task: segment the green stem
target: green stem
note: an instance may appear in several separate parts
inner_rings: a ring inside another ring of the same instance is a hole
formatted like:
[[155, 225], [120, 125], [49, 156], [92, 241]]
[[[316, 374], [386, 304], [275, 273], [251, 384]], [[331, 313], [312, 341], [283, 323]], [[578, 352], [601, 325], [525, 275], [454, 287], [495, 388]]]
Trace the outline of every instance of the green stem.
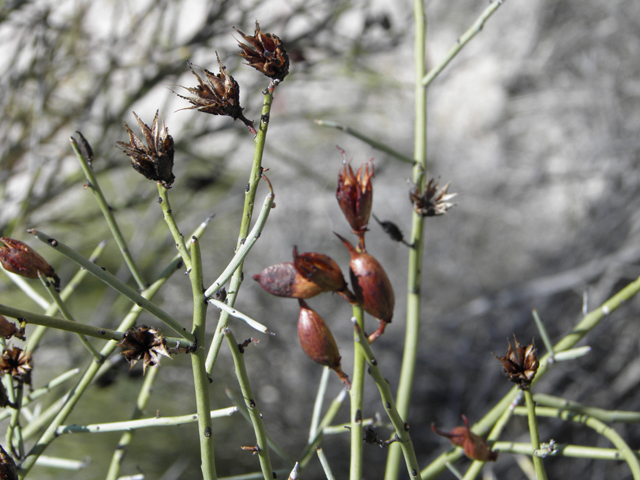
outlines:
[[369, 145], [373, 148], [381, 151], [399, 160], [413, 165], [417, 163], [415, 160], [400, 153], [385, 144], [366, 136], [358, 131], [348, 126], [336, 123], [336, 122], [320, 120], [315, 120], [315, 123], [320, 126], [334, 128], [342, 131], [360, 140]]
[[[106, 480], [117, 480], [120, 470], [121, 465], [127, 452], [128, 447], [133, 439], [134, 433], [133, 429], [127, 428], [121, 437], [114, 451], [106, 478]], [[148, 374], [145, 375], [144, 382], [138, 395], [133, 413], [131, 417], [131, 421], [139, 420], [143, 413], [150, 397], [152, 387], [159, 370], [158, 368], [151, 368]], [[67, 433], [69, 427], [62, 426], [58, 428], [57, 433]], [[104, 432], [104, 425], [94, 431]], [[80, 431], [90, 431], [86, 425], [87, 430]]]
[[194, 342], [194, 337], [172, 317], [166, 312], [108, 272], [82, 256], [66, 245], [42, 232], [32, 229], [27, 232], [34, 234], [41, 241], [54, 248], [77, 264], [124, 296], [164, 322], [168, 326], [177, 333], [191, 342]]
[[[53, 317], [26, 311], [0, 304], [0, 314], [15, 318], [33, 324], [66, 331], [83, 335], [86, 335], [104, 340], [111, 340], [119, 342], [124, 338], [125, 332], [98, 327], [93, 326]], [[189, 342], [183, 338], [168, 337], [164, 337], [167, 342], [167, 346], [171, 348], [189, 349], [193, 346], [193, 342]], [[99, 352], [95, 359], [100, 363], [105, 360]]]
[[[363, 428], [362, 424], [363, 412], [363, 397], [365, 370], [365, 355], [363, 350], [358, 347], [360, 340], [358, 333], [354, 330], [354, 359], [353, 372], [351, 380], [350, 397], [350, 419], [351, 425], [350, 432], [351, 442], [350, 465], [350, 480], [361, 480], [362, 476], [363, 448]], [[360, 330], [364, 330], [364, 313], [361, 305], [355, 305], [352, 307], [354, 319]]]
[[[259, 181], [262, 174], [262, 162], [271, 107], [273, 99], [273, 90], [270, 88], [265, 91], [260, 123], [255, 140], [254, 156], [246, 190], [240, 228], [236, 248], [236, 253], [247, 239], [253, 214], [255, 198]], [[213, 369], [224, 337], [224, 333], [228, 325], [230, 315], [224, 311], [220, 315], [206, 361], [207, 372], [211, 373]], [[233, 308], [243, 279], [243, 274], [242, 270], [243, 262], [241, 260], [232, 275], [226, 304]], [[215, 287], [216, 283], [208, 289], [206, 296], [208, 297], [215, 293], [220, 287]]]
[[355, 333], [357, 337], [357, 344], [364, 354], [365, 359], [369, 366], [369, 373], [373, 378], [379, 390], [384, 409], [389, 417], [395, 430], [396, 443], [400, 444], [410, 478], [417, 478], [420, 470], [415, 452], [409, 432], [409, 424], [405, 422], [397, 410], [388, 381], [384, 378], [379, 368], [368, 341], [362, 329], [359, 325], [355, 316], [353, 320], [355, 328]]
[[204, 346], [207, 303], [204, 297], [202, 262], [199, 243], [196, 237], [192, 237], [190, 244], [191, 264], [190, 277], [192, 288], [194, 310], [193, 315], [193, 334], [195, 338], [195, 348], [191, 356], [195, 387], [196, 403], [198, 415], [198, 429], [200, 442], [201, 466], [204, 480], [215, 480], [217, 476], [215, 466], [214, 446], [212, 436], [212, 423], [208, 413], [210, 409], [210, 397], [209, 392], [210, 380], [205, 367], [205, 355]]
[[[559, 418], [563, 420], [568, 420], [583, 424], [593, 429], [598, 433], [604, 436], [614, 444], [614, 445], [621, 453], [631, 469], [634, 480], [640, 480], [640, 462], [634, 452], [619, 434], [612, 428], [594, 417], [556, 408], [544, 407], [535, 407], [535, 415], [540, 416]], [[515, 408], [515, 414], [523, 415], [524, 411], [521, 407]]]
[[614, 411], [593, 407], [586, 406], [581, 403], [545, 394], [535, 394], [533, 397], [537, 405], [557, 408], [574, 412], [590, 416], [604, 422], [615, 422], [640, 423], [640, 412], [630, 411]]
[[[229, 389], [226, 390], [227, 397], [231, 400], [245, 420], [251, 425], [251, 418], [246, 407], [242, 398]], [[267, 442], [270, 448], [277, 454], [292, 468], [295, 463], [273, 440], [268, 434], [267, 434]]]
[[230, 330], [226, 329], [224, 333], [231, 351], [234, 361], [235, 371], [242, 393], [255, 433], [258, 450], [257, 452], [263, 474], [265, 480], [273, 480], [273, 469], [270, 460], [268, 442], [266, 432], [258, 406], [251, 388], [245, 366], [243, 355], [235, 338]]
[[[88, 273], [86, 269], [81, 268], [76, 273], [69, 283], [65, 287], [60, 294], [60, 298], [63, 302], [67, 300], [82, 282]], [[25, 349], [26, 353], [32, 353], [42, 337], [47, 330], [47, 327], [41, 326], [37, 326], [29, 337]], [[102, 240], [94, 250], [89, 258], [90, 262], [94, 263], [99, 259], [103, 252], [107, 242]], [[45, 315], [49, 316], [53, 316], [59, 308], [56, 304], [52, 304], [45, 310]]]
[[183, 260], [188, 272], [191, 268], [191, 260], [184, 239], [184, 237], [179, 230], [174, 218], [169, 200], [168, 191], [161, 183], [158, 183], [159, 201], [163, 214], [164, 219], [169, 228], [175, 242], [175, 244], [179, 254]]
[[[487, 443], [492, 446], [492, 450], [495, 450], [492, 445], [500, 438], [502, 432], [513, 415], [515, 408], [522, 398], [520, 393], [504, 412], [495, 424], [487, 438]], [[464, 475], [464, 480], [471, 480], [475, 479], [486, 462], [475, 460]]]
[[[19, 479], [23, 480], [34, 465], [38, 458], [55, 438], [57, 429], [64, 421], [71, 412], [99, 371], [101, 364], [96, 361], [92, 361], [80, 380], [73, 388], [64, 400], [63, 405], [21, 464], [19, 468]], [[176, 259], [161, 273], [160, 278], [143, 292], [145, 299], [152, 298], [166, 281], [177, 269], [183, 262]], [[123, 320], [118, 328], [125, 331], [132, 327], [139, 316], [143, 312], [143, 308], [135, 305]], [[117, 342], [112, 340], [107, 343], [99, 353], [106, 359], [117, 347]], [[70, 322], [73, 325], [83, 325]]]
[[92, 191], [103, 214], [126, 263], [140, 290], [143, 290], [147, 285], [140, 274], [130, 253], [127, 245], [116, 221], [111, 209], [106, 200], [101, 190], [96, 177], [91, 166], [82, 154], [75, 139], [70, 137], [71, 145], [79, 160], [83, 171], [88, 181], [88, 186]]
[[[409, 251], [408, 268], [408, 289], [405, 339], [401, 369], [396, 400], [398, 411], [402, 418], [408, 418], [411, 394], [413, 386], [420, 334], [421, 286], [421, 272], [423, 249], [424, 219], [414, 211], [412, 215], [412, 229], [409, 243], [413, 246]], [[414, 155], [416, 162], [413, 169], [413, 182], [420, 191], [424, 189], [427, 160], [427, 89], [420, 83], [426, 71], [426, 18], [424, 8], [424, 0], [414, 0], [415, 37], [414, 42], [415, 112]], [[391, 444], [389, 450], [384, 480], [397, 480], [401, 459], [401, 445]]]
[[270, 212], [273, 207], [275, 195], [269, 183], [270, 192], [265, 198], [262, 208], [253, 228], [242, 245], [236, 252], [234, 256], [218, 279], [205, 291], [205, 297], [210, 298], [227, 282], [242, 263], [249, 252], [261, 234]]
[[[76, 323], [75, 319], [74, 319], [51, 282], [42, 274], [38, 272], [39, 279], [47, 290], [58, 309], [65, 319], [68, 321]], [[93, 357], [97, 361], [101, 362], [104, 360], [96, 349], [95, 349], [84, 334], [76, 333], [81, 342]]]
[[450, 62], [473, 37], [482, 30], [484, 24], [488, 19], [504, 2], [504, 0], [494, 0], [482, 13], [476, 20], [472, 26], [462, 35], [450, 49], [443, 60], [426, 74], [421, 80], [422, 85], [426, 87], [430, 85], [433, 80], [443, 71]]
[[324, 367], [322, 374], [313, 408], [311, 424], [309, 432], [309, 437], [308, 441], [311, 443], [316, 436], [318, 431], [318, 427], [320, 422], [323, 403], [326, 392], [331, 371], [328, 367]]
[[[554, 444], [551, 451], [544, 450], [536, 452], [532, 452], [531, 443], [525, 443], [507, 442], [495, 442], [492, 450], [501, 452], [525, 455], [530, 455], [534, 454], [555, 457], [560, 457], [583, 458], [593, 460], [609, 460], [624, 461], [625, 459], [618, 449], [583, 446], [564, 444]], [[633, 450], [635, 456], [640, 456], [640, 450]]]
[[[535, 408], [535, 404], [530, 390], [526, 389], [524, 392], [531, 442], [532, 450], [535, 451], [540, 448], [540, 439]], [[534, 455], [532, 458], [534, 467], [538, 480], [546, 480], [547, 477], [542, 458]]]
[[336, 478], [333, 473], [326, 456], [324, 452], [320, 446], [315, 449], [321, 464], [327, 480], [335, 480]]
[[[198, 413], [185, 415], [168, 417], [151, 417], [143, 419], [98, 424], [78, 425], [60, 425], [56, 430], [56, 435], [67, 434], [88, 433], [129, 432], [140, 429], [161, 427], [178, 426], [185, 424], [197, 422], [199, 417]], [[210, 419], [217, 418], [227, 417], [238, 411], [237, 407], [229, 407], [221, 409], [213, 410], [204, 416]], [[155, 368], [149, 372], [159, 370]]]
[[[573, 328], [571, 332], [561, 339], [553, 348], [555, 355], [563, 351], [572, 349], [579, 341], [599, 324], [601, 320], [635, 296], [640, 290], [640, 276], [605, 302], [601, 306], [590, 312]], [[518, 387], [513, 387], [481, 420], [472, 427], [473, 432], [482, 436], [491, 428], [518, 394]], [[422, 480], [434, 479], [446, 468], [446, 462], [453, 462], [461, 458], [463, 454], [460, 450], [442, 454], [421, 471]], [[540, 361], [540, 365], [532, 384], [537, 383], [549, 370], [553, 366], [553, 362], [549, 362], [550, 355], [546, 354]]]

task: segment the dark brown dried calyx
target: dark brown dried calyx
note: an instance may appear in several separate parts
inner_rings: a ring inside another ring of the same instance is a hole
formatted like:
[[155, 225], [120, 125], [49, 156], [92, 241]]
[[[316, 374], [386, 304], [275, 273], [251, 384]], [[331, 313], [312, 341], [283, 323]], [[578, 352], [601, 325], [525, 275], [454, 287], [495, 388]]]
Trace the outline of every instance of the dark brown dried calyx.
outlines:
[[505, 356], [501, 357], [495, 356], [502, 363], [504, 372], [509, 378], [509, 380], [517, 384], [519, 388], [525, 390], [529, 388], [536, 374], [539, 364], [537, 350], [533, 341], [526, 347], [521, 346], [514, 335], [515, 348], [512, 347], [510, 341]]
[[248, 65], [254, 68], [270, 78], [281, 81], [289, 74], [289, 57], [280, 38], [274, 34], [262, 32], [256, 20], [255, 34], [251, 36], [245, 34], [236, 28], [236, 30], [243, 38], [248, 43], [237, 42], [242, 50], [239, 55], [245, 59]]
[[426, 186], [424, 192], [419, 191], [418, 186], [414, 186], [410, 192], [409, 196], [416, 212], [423, 217], [427, 217], [440, 216], [446, 214], [449, 209], [456, 204], [448, 202], [455, 197], [458, 193], [448, 193], [449, 183], [439, 189], [439, 180], [427, 178]]
[[18, 480], [19, 476], [18, 475], [17, 467], [12, 457], [5, 451], [0, 444], [0, 480]]
[[385, 233], [387, 233], [391, 239], [397, 242], [400, 242], [410, 247], [414, 246], [405, 241], [404, 236], [399, 227], [395, 223], [388, 221], [383, 221], [379, 219], [376, 215], [372, 213], [372, 215], [379, 224]]
[[133, 112], [144, 138], [144, 142], [134, 134], [126, 122], [124, 124], [130, 139], [130, 143], [116, 142], [116, 145], [128, 155], [135, 170], [147, 178], [161, 183], [166, 188], [170, 188], [174, 181], [175, 177], [172, 172], [174, 157], [174, 139], [169, 135], [163, 119], [160, 125], [159, 112], [157, 110], [151, 128], [141, 121], [139, 117]]
[[178, 94], [178, 96], [190, 102], [194, 106], [185, 109], [195, 109], [201, 112], [213, 115], [228, 116], [235, 120], [239, 119], [251, 130], [255, 133], [253, 122], [245, 118], [242, 113], [243, 109], [240, 105], [240, 89], [238, 84], [232, 76], [228, 73], [226, 68], [221, 62], [216, 51], [217, 60], [220, 70], [220, 74], [215, 74], [203, 68], [204, 78], [197, 73], [191, 63], [188, 63], [190, 69], [197, 79], [199, 84], [195, 87], [182, 87], [193, 95], [191, 96], [183, 96]]
[[143, 372], [146, 372], [147, 366], [156, 366], [160, 365], [160, 356], [162, 355], [171, 358], [166, 348], [166, 341], [162, 336], [157, 329], [144, 326], [128, 329], [123, 339], [117, 346], [123, 348], [122, 354], [132, 367], [140, 360], [143, 360]]
[[364, 237], [369, 221], [372, 205], [373, 193], [371, 180], [374, 175], [374, 169], [372, 160], [362, 165], [355, 174], [350, 164], [347, 163], [344, 151], [341, 150], [343, 154], [343, 165], [342, 169], [339, 173], [336, 195], [339, 205], [346, 219], [350, 225], [354, 233], [358, 235], [361, 250], [365, 250]]
[[23, 383], [30, 384], [31, 382], [32, 360], [31, 355], [26, 353], [20, 347], [7, 347], [0, 358], [0, 372], [11, 375], [16, 380]]

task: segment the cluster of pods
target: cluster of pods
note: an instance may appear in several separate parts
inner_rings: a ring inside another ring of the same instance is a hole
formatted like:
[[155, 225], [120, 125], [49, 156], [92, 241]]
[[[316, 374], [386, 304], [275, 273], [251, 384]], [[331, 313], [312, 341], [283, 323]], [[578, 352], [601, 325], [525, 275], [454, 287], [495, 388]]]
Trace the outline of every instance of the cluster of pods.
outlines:
[[337, 293], [352, 305], [359, 305], [369, 314], [379, 321], [378, 329], [368, 337], [370, 343], [380, 336], [392, 319], [395, 302], [394, 292], [390, 280], [380, 263], [366, 251], [364, 238], [371, 214], [373, 190], [371, 182], [374, 172], [372, 161], [367, 162], [355, 173], [345, 158], [338, 177], [337, 198], [340, 207], [354, 234], [358, 236], [357, 247], [336, 233], [351, 255], [349, 272], [351, 284], [350, 289], [338, 264], [330, 257], [321, 253], [312, 252], [298, 253], [297, 248], [293, 248], [293, 261], [272, 265], [253, 277], [268, 292], [277, 296], [298, 299], [300, 307], [297, 330], [302, 348], [311, 359], [334, 370], [346, 386], [350, 386], [348, 378], [341, 370], [339, 351], [332, 333], [320, 315], [308, 306], [305, 300], [325, 292]]

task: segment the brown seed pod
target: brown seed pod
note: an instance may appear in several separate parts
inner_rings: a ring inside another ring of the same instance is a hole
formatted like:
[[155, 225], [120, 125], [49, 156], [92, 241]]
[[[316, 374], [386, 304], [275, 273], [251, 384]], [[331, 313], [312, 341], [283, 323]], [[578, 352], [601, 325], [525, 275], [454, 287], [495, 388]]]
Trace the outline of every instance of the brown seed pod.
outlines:
[[437, 434], [448, 438], [453, 445], [462, 447], [466, 456], [472, 460], [487, 461], [496, 461], [498, 456], [498, 452], [493, 452], [485, 440], [472, 432], [469, 427], [468, 421], [465, 415], [461, 415], [466, 425], [457, 427], [448, 432], [442, 431], [436, 428], [434, 424], [431, 425], [432, 430]]
[[289, 57], [280, 38], [274, 34], [262, 32], [257, 21], [256, 22], [254, 36], [247, 35], [237, 29], [236, 30], [243, 38], [248, 43], [237, 42], [242, 50], [239, 55], [245, 59], [248, 65], [254, 68], [272, 79], [282, 81], [288, 75], [289, 69]]
[[23, 242], [6, 237], [0, 237], [0, 262], [6, 271], [28, 278], [38, 278], [38, 271], [46, 276], [52, 278], [54, 282], [54, 286], [58, 289], [60, 285], [60, 279], [55, 273], [54, 269], [47, 263], [45, 259]]
[[284, 262], [268, 267], [258, 274], [253, 275], [253, 279], [260, 283], [263, 289], [273, 295], [290, 298], [300, 298], [304, 299], [313, 297], [323, 292], [323, 288], [311, 281], [303, 277], [296, 269], [293, 262]]
[[374, 175], [374, 170], [372, 160], [367, 163], [362, 165], [355, 175], [350, 164], [347, 163], [344, 151], [341, 150], [343, 155], [343, 167], [339, 174], [336, 195], [339, 205], [346, 219], [350, 225], [354, 233], [358, 235], [360, 239], [360, 245], [364, 249], [364, 235], [367, 229], [371, 212], [373, 192], [372, 187], [371, 180]]
[[384, 332], [386, 325], [392, 321], [395, 302], [394, 292], [390, 280], [380, 263], [370, 254], [356, 250], [350, 242], [336, 233], [351, 255], [350, 274], [353, 290], [356, 298], [365, 311], [380, 321], [379, 329], [369, 336], [369, 341], [372, 342]]
[[295, 245], [293, 251], [294, 266], [299, 273], [308, 280], [316, 284], [325, 291], [343, 291], [347, 286], [340, 268], [336, 262], [328, 256], [320, 253], [310, 252], [299, 254]]
[[333, 369], [338, 375], [343, 383], [350, 389], [350, 383], [348, 377], [341, 369], [341, 359], [337, 345], [331, 332], [320, 315], [309, 307], [304, 300], [299, 299], [300, 310], [297, 327], [299, 340], [304, 352], [315, 362]]

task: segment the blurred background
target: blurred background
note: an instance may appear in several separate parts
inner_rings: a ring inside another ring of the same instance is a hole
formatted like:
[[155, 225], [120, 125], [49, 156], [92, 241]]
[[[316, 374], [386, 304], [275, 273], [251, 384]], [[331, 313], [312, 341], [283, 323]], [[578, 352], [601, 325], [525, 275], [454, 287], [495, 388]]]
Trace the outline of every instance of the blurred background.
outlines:
[[[409, 167], [345, 134], [315, 125], [316, 118], [348, 125], [411, 157], [413, 148], [413, 22], [411, 1], [315, 0], [210, 1], [8, 0], [0, 4], [0, 234], [24, 240], [43, 254], [67, 283], [77, 267], [25, 234], [25, 228], [36, 227], [88, 255], [109, 233], [67, 140], [79, 129], [95, 151], [94, 169], [147, 282], [155, 278], [176, 252], [156, 201], [156, 185], [134, 172], [127, 157], [113, 144], [128, 140], [123, 119], [137, 132], [133, 110], [149, 125], [159, 109], [176, 144], [172, 209], [185, 236], [211, 214], [216, 214], [202, 243], [206, 286], [214, 280], [233, 254], [254, 142], [242, 123], [182, 109], [190, 106], [170, 91], [196, 84], [186, 60], [217, 73], [216, 51], [240, 85], [245, 117], [258, 121], [266, 78], [240, 63], [234, 27], [252, 35], [255, 22], [282, 38], [292, 60], [291, 73], [276, 90], [264, 161], [275, 189], [277, 206], [247, 262], [237, 308], [269, 326], [276, 336], [262, 336], [238, 323], [231, 324], [236, 338], [260, 337], [260, 344], [248, 348], [244, 356], [269, 435], [294, 459], [304, 449], [321, 368], [303, 355], [296, 335], [297, 302], [268, 296], [250, 277], [269, 265], [290, 260], [292, 248], [329, 254], [347, 271], [349, 254], [331, 232], [350, 234], [334, 196], [341, 159], [336, 144], [345, 150], [355, 166], [374, 157], [374, 213], [410, 234]], [[409, 423], [421, 466], [450, 447], [429, 429], [432, 421], [445, 431], [462, 424], [461, 413], [475, 423], [511, 388], [492, 352], [502, 356], [513, 333], [525, 344], [533, 337], [545, 353], [530, 313], [535, 307], [556, 341], [581, 319], [584, 297], [591, 310], [640, 274], [640, 199], [638, 195], [640, 147], [640, 3], [629, 0], [509, 0], [429, 88], [429, 172], [458, 192], [457, 206], [445, 217], [426, 219], [421, 344]], [[636, 299], [609, 316], [583, 342], [594, 349], [588, 357], [558, 365], [535, 389], [607, 409], [637, 410], [640, 402], [639, 303]], [[139, 431], [123, 465], [122, 474], [144, 473], [147, 478], [198, 478], [200, 474], [195, 424], [171, 429]], [[392, 280], [397, 298], [394, 321], [373, 347], [380, 366], [395, 392], [402, 354], [408, 249], [373, 224], [367, 238], [367, 250], [380, 260]], [[121, 371], [88, 392], [66, 423], [94, 423], [129, 419], [141, 381], [141, 366]], [[34, 479], [89, 479], [104, 476], [119, 434], [67, 436], [56, 440], [46, 454], [91, 461], [78, 473], [46, 469], [33, 470]], [[428, 65], [434, 66], [488, 4], [468, 0], [428, 1]], [[194, 413], [190, 359], [185, 355], [164, 360], [146, 416]], [[239, 415], [214, 422], [219, 476], [259, 471], [258, 459], [238, 447], [256, 444], [252, 429]], [[131, 305], [90, 277], [69, 302], [78, 321], [114, 328]], [[72, 335], [50, 333], [35, 354], [34, 388], [67, 369], [88, 364], [84, 351]], [[346, 373], [352, 368], [351, 308], [337, 296], [323, 295], [308, 302], [328, 323], [340, 346]], [[545, 460], [551, 478], [632, 478], [625, 463], [556, 458]], [[186, 326], [191, 322], [190, 284], [186, 276], [176, 274], [155, 299]], [[544, 418], [541, 422], [542, 440], [607, 447], [607, 441], [582, 427]], [[228, 349], [224, 345], [213, 375], [212, 396], [216, 409], [230, 405], [224, 388], [239, 391]], [[323, 445], [334, 471], [343, 478], [348, 470], [348, 436], [327, 436]], [[505, 455], [484, 469], [485, 478], [527, 479], [513, 456]], [[387, 451], [365, 444], [365, 479], [381, 478]], [[0, 301], [15, 307], [40, 311], [6, 278], [1, 278]], [[113, 240], [99, 263], [133, 285]], [[513, 418], [503, 439], [529, 441], [525, 418]], [[364, 416], [373, 417], [381, 408], [376, 386], [368, 379]], [[615, 426], [634, 449], [640, 444], [640, 429], [632, 424]], [[304, 477], [321, 478], [319, 463], [313, 459]], [[327, 402], [341, 390], [341, 383], [332, 375]], [[344, 406], [337, 421], [348, 421], [348, 405]], [[218, 312], [208, 309], [212, 332]], [[139, 323], [155, 324], [153, 317], [143, 314]], [[275, 469], [286, 465], [272, 452]]]

